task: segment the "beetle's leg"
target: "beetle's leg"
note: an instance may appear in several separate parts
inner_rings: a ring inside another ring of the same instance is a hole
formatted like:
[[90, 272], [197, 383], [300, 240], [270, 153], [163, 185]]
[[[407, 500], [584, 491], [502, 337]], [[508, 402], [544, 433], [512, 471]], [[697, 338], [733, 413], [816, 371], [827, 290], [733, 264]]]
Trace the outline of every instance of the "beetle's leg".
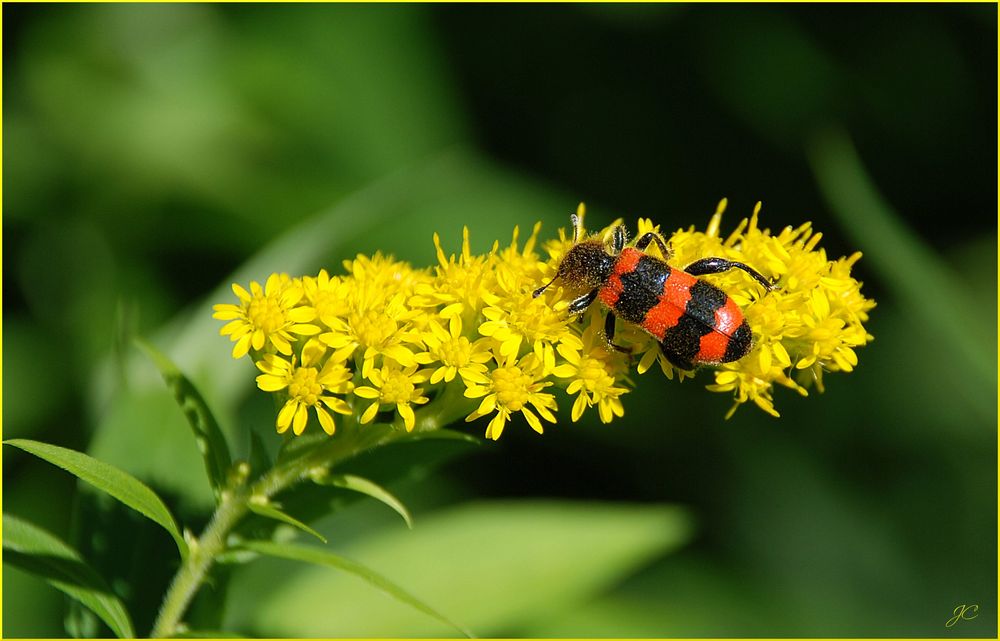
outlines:
[[636, 248], [642, 251], [646, 249], [650, 242], [655, 242], [657, 245], [662, 255], [664, 260], [669, 260], [672, 256], [673, 252], [667, 245], [660, 234], [651, 231], [642, 235], [636, 242]]
[[625, 225], [619, 225], [613, 230], [612, 247], [612, 254], [617, 256], [623, 249], [627, 241]]
[[696, 261], [684, 269], [684, 271], [694, 276], [719, 273], [735, 268], [742, 270], [748, 274], [760, 283], [769, 291], [777, 289], [776, 285], [768, 280], [758, 272], [744, 263], [733, 261], [718, 257], [710, 257]]
[[571, 301], [568, 307], [569, 314], [579, 314], [586, 310], [593, 302], [597, 297], [599, 293], [599, 288], [595, 288], [595, 289]]
[[626, 347], [621, 346], [614, 343], [614, 339], [616, 330], [616, 316], [612, 313], [608, 313], [605, 318], [605, 326], [604, 330], [605, 338], [609, 346], [620, 352], [631, 354], [631, 349]]

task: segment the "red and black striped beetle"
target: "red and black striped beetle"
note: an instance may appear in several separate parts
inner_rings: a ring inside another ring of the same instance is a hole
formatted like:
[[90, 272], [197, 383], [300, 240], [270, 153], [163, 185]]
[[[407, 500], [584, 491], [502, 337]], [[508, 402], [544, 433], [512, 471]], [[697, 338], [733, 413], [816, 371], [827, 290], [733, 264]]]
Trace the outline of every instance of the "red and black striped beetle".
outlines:
[[691, 370], [700, 365], [737, 361], [750, 351], [752, 334], [740, 308], [723, 290], [695, 277], [737, 269], [744, 271], [771, 292], [776, 286], [746, 264], [717, 257], [710, 257], [696, 261], [682, 270], [671, 268], [665, 261], [642, 252], [651, 242], [655, 242], [666, 260], [673, 254], [661, 236], [653, 231], [642, 235], [632, 247], [626, 247], [626, 230], [620, 225], [614, 229], [610, 253], [602, 240], [581, 240], [581, 218], [574, 214], [571, 218], [574, 231], [573, 246], [560, 263], [555, 278], [532, 293], [536, 298], [558, 278], [575, 288], [591, 288], [589, 292], [573, 300], [567, 308], [572, 315], [582, 313], [598, 298], [611, 312], [606, 317], [605, 334], [609, 344], [622, 351], [629, 351], [614, 344], [615, 317], [636, 325], [657, 339], [664, 355], [671, 364], [683, 370]]

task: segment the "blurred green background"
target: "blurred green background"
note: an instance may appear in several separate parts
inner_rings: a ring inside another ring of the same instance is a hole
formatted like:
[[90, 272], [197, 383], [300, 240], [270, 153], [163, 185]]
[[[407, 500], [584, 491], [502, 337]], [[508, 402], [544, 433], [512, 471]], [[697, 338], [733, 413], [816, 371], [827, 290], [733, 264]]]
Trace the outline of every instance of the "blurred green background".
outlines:
[[[580, 199], [588, 202], [591, 226], [646, 215], [669, 229], [706, 222], [721, 196], [730, 200], [727, 228], [764, 200], [763, 223], [773, 229], [812, 219], [832, 257], [863, 250], [856, 274], [877, 304], [855, 374], [828, 376], [825, 395], [776, 392], [777, 421], [748, 406], [724, 422], [730, 399], [703, 390], [706, 375], [681, 385], [648, 373], [625, 400], [626, 418], [609, 425], [563, 420], [540, 438], [518, 421], [494, 444], [388, 451], [378, 463], [415, 514], [416, 529], [408, 532], [383, 505], [356, 501], [317, 523], [333, 549], [368, 564], [482, 636], [978, 636], [997, 635], [997, 190], [997, 9], [995, 5], [615, 6], [111, 5], [3, 4], [3, 195], [3, 436], [40, 439], [89, 452], [135, 473], [163, 493], [188, 527], [201, 529], [211, 501], [196, 447], [162, 381], [121, 340], [131, 330], [150, 337], [200, 384], [241, 456], [251, 429], [276, 445], [270, 401], [253, 392], [253, 368], [230, 359], [208, 305], [230, 301], [229, 282], [264, 278], [272, 270], [303, 274], [377, 248], [425, 266], [433, 261], [432, 231], [457, 249], [462, 225], [470, 226], [476, 251], [540, 218], [552, 235]], [[253, 636], [443, 635], [451, 632], [355, 580], [303, 566], [261, 561], [232, 571], [229, 592], [207, 589], [191, 616]], [[110, 576], [144, 635], [175, 562], [165, 535], [81, 492], [69, 475], [5, 447], [3, 507], [71, 541]], [[3, 636], [63, 636], [67, 610], [62, 595], [18, 570], [4, 566]], [[944, 627], [960, 604], [979, 604], [979, 618]]]

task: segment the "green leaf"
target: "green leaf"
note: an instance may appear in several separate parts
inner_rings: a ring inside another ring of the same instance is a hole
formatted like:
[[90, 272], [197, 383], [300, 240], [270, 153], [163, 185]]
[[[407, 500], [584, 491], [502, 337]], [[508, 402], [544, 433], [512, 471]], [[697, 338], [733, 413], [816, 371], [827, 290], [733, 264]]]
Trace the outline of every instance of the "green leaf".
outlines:
[[[682, 545], [690, 536], [691, 524], [685, 512], [673, 506], [565, 502], [472, 503], [422, 517], [420, 527], [411, 531], [394, 528], [354, 539], [338, 552], [369, 567], [383, 569], [397, 582], [446, 613], [461, 613], [462, 623], [483, 637], [507, 636], [551, 612], [583, 607], [627, 577]], [[373, 591], [358, 591], [354, 581], [313, 568], [283, 568], [273, 562], [264, 561], [241, 567], [238, 581], [233, 582], [224, 626], [262, 637], [438, 637], [450, 634], [449, 628]], [[282, 590], [269, 589], [277, 572], [282, 572]]]
[[24, 439], [11, 439], [3, 442], [23, 450], [64, 469], [85, 482], [106, 493], [164, 527], [174, 539], [183, 559], [187, 554], [187, 546], [173, 517], [161, 499], [146, 485], [134, 477], [118, 468], [76, 451], [36, 441]]
[[[478, 447], [482, 441], [473, 437], [467, 439], [458, 432], [438, 437], [414, 438], [412, 434], [402, 434], [397, 431], [391, 432], [395, 439], [387, 444], [362, 451], [355, 456], [337, 464], [335, 473], [361, 477], [383, 487], [416, 481], [432, 474], [434, 470], [445, 462], [470, 450], [473, 444]], [[367, 495], [313, 483], [301, 483], [281, 493], [279, 499], [285, 510], [296, 515], [305, 522], [313, 522], [362, 499]], [[392, 430], [391, 426], [379, 425], [366, 425], [364, 430]], [[255, 529], [254, 535], [245, 538], [263, 539], [268, 537]], [[293, 440], [303, 439], [304, 435]]]
[[409, 528], [413, 527], [411, 515], [403, 503], [393, 495], [379, 485], [363, 477], [347, 474], [331, 475], [317, 483], [350, 490], [364, 494], [381, 502], [393, 509], [401, 516]]
[[3, 539], [4, 561], [41, 578], [94, 612], [119, 638], [130, 638], [136, 636], [129, 615], [122, 603], [98, 574], [84, 562], [78, 552], [50, 533], [13, 515], [3, 514]]
[[272, 467], [272, 463], [266, 446], [260, 434], [254, 430], [250, 430], [250, 441], [248, 457], [248, 461], [251, 469], [250, 478], [252, 480], [257, 478]]
[[267, 555], [285, 559], [326, 566], [341, 570], [357, 576], [396, 599], [459, 631], [467, 637], [473, 637], [471, 633], [413, 595], [381, 575], [361, 564], [326, 551], [306, 546], [257, 541], [250, 541], [243, 544], [245, 548]]
[[414, 432], [400, 438], [397, 442], [402, 443], [427, 440], [453, 440], [467, 442], [478, 446], [484, 444], [486, 440], [477, 437], [465, 432], [442, 428], [443, 429], [430, 430], [422, 432]]
[[135, 343], [147, 353], [159, 370], [165, 381], [172, 391], [194, 434], [199, 450], [202, 455], [209, 480], [218, 501], [227, 482], [227, 476], [232, 463], [230, 452], [224, 435], [201, 393], [168, 357], [147, 341], [136, 337]]
[[991, 349], [984, 349], [974, 330], [983, 312], [951, 268], [912, 230], [885, 199], [866, 170], [849, 136], [842, 129], [830, 128], [819, 132], [811, 139], [807, 150], [817, 182], [832, 210], [844, 222], [844, 229], [861, 248], [878, 248], [865, 254], [865, 259], [899, 298], [932, 330], [936, 340], [947, 347], [947, 353], [960, 368], [967, 368], [972, 374], [962, 375], [962, 369], [955, 369], [966, 385], [976, 387], [962, 396], [995, 423], [996, 358]]
[[285, 523], [303, 531], [321, 540], [324, 544], [328, 542], [326, 538], [321, 534], [301, 521], [283, 512], [272, 504], [264, 504], [256, 503], [251, 500], [248, 504], [250, 510], [258, 515]]

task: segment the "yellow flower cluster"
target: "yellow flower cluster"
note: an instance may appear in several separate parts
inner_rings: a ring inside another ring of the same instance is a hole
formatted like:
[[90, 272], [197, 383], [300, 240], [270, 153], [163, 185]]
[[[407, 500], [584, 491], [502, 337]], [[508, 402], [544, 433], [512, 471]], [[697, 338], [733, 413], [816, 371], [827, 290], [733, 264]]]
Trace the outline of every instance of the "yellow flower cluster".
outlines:
[[[727, 418], [744, 402], [751, 401], [771, 415], [777, 416], [772, 395], [774, 383], [790, 388], [805, 396], [813, 383], [822, 393], [824, 372], [850, 372], [859, 363], [855, 349], [874, 339], [863, 327], [876, 301], [865, 298], [860, 291], [862, 284], [851, 276], [851, 268], [862, 257], [860, 252], [831, 261], [818, 245], [822, 234], [813, 231], [811, 223], [786, 228], [775, 234], [757, 226], [761, 203], [756, 204], [751, 218], [742, 220], [728, 236], [721, 236], [719, 229], [726, 202], [723, 198], [704, 233], [691, 229], [676, 231], [671, 238], [675, 264], [685, 265], [705, 256], [719, 256], [751, 265], [776, 282], [779, 289], [762, 296], [759, 287], [738, 270], [703, 278], [727, 292], [742, 309], [753, 331], [754, 341], [752, 352], [738, 362], [724, 364], [714, 370], [715, 383], [707, 386], [710, 391], [733, 392], [735, 400]], [[651, 227], [650, 223], [641, 221], [640, 226]]]
[[[249, 355], [259, 370], [258, 387], [285, 399], [276, 420], [278, 432], [304, 433], [312, 409], [325, 433], [335, 433], [335, 414], [354, 415], [359, 423], [394, 422], [409, 431], [437, 426], [435, 418], [455, 415], [455, 406], [468, 421], [490, 416], [485, 436], [496, 440], [518, 412], [533, 430], [543, 432], [543, 422], [556, 423], [557, 388], [573, 399], [570, 417], [575, 422], [591, 407], [605, 424], [624, 413], [622, 398], [633, 387], [629, 375], [633, 363], [641, 375], [656, 362], [667, 377], [694, 375], [674, 368], [664, 359], [654, 338], [623, 323], [615, 340], [631, 353], [610, 349], [603, 334], [603, 311], [594, 304], [579, 323], [565, 311], [571, 293], [556, 285], [537, 298], [531, 293], [552, 278], [572, 242], [563, 230], [538, 252], [538, 224], [522, 247], [516, 227], [510, 244], [477, 256], [472, 253], [466, 228], [460, 254], [447, 254], [435, 233], [438, 265], [422, 270], [380, 254], [344, 261], [344, 274], [297, 277], [273, 273], [263, 286], [253, 281], [249, 290], [233, 284], [238, 304], [216, 304], [214, 318], [228, 322], [220, 331], [234, 342], [233, 358]], [[707, 389], [733, 393], [736, 407], [749, 400], [776, 417], [771, 393], [776, 382], [805, 394], [810, 382], [821, 388], [823, 371], [849, 371], [858, 363], [854, 349], [872, 339], [862, 325], [874, 303], [864, 298], [849, 271], [861, 254], [829, 262], [809, 224], [774, 235], [757, 227], [757, 211], [725, 239], [718, 235], [724, 200], [705, 231], [679, 230], [670, 239], [675, 264], [682, 266], [708, 255], [749, 263], [779, 284], [779, 289], [761, 296], [761, 287], [740, 271], [705, 277], [729, 293], [744, 311], [754, 333], [754, 349], [740, 361], [713, 368], [715, 381]], [[647, 220], [639, 220], [639, 233], [657, 229]]]

